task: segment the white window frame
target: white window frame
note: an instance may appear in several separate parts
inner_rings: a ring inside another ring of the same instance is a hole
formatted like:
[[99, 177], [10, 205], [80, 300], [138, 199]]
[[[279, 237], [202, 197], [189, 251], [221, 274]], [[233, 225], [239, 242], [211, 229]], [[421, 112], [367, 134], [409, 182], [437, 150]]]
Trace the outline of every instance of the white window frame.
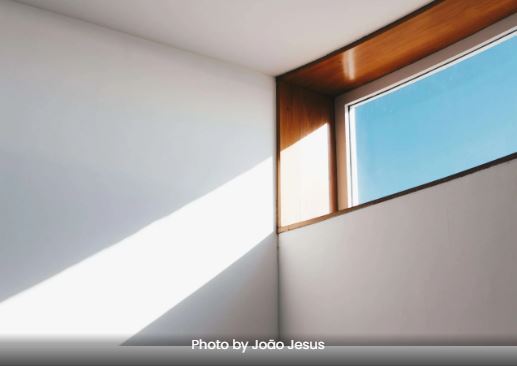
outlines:
[[338, 195], [339, 209], [343, 209], [359, 205], [359, 193], [357, 169], [355, 132], [355, 118], [352, 107], [383, 96], [432, 75], [488, 49], [515, 36], [517, 31], [517, 13], [491, 26], [446, 48], [401, 69], [337, 97], [335, 101], [335, 110], [336, 122]]

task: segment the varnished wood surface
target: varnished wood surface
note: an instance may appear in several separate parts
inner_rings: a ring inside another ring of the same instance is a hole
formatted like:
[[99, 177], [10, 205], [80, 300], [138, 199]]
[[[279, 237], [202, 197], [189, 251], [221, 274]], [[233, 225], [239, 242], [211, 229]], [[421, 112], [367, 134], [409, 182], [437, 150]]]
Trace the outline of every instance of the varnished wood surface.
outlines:
[[[330, 212], [337, 210], [336, 182], [334, 119], [334, 107], [333, 98], [279, 80], [277, 84], [277, 131], [278, 135], [277, 180], [277, 221], [281, 223], [283, 202], [281, 197], [282, 187], [282, 172], [287, 163], [281, 161], [281, 152], [298, 142], [327, 123], [329, 130], [329, 142], [324, 148], [329, 158], [329, 174], [328, 181], [330, 197], [320, 199], [329, 200]], [[308, 199], [302, 195], [297, 200], [302, 201]]]
[[497, 165], [517, 159], [517, 153], [513, 153], [511, 154], [489, 162], [440, 179], [435, 180], [425, 184], [415, 187], [396, 193], [368, 202], [352, 207], [336, 211], [329, 214], [286, 226], [280, 226], [278, 229], [278, 233], [280, 233], [318, 223], [334, 217], [342, 215], [377, 204], [403, 196], [422, 190], [471, 174], [484, 170]]
[[[320, 93], [334, 96], [369, 82], [412, 63], [460, 40], [504, 18], [517, 12], [517, 0], [443, 0], [437, 1], [354, 43], [313, 62], [277, 77], [278, 80], [286, 81]], [[385, 6], [389, 6], [388, 0]]]
[[292, 84], [281, 81], [277, 83], [278, 110], [280, 141], [280, 150], [284, 150], [290, 146], [327, 123], [332, 123], [334, 110], [333, 99], [325, 95], [319, 94]]

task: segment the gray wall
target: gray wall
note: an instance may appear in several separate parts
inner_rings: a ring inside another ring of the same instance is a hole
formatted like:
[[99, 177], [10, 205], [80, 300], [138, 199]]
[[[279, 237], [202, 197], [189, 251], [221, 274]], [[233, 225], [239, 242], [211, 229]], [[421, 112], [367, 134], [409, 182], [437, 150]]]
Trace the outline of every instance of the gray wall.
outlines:
[[100, 27], [8, 1], [0, 1], [0, 342], [61, 341], [119, 344], [124, 342], [169, 344], [190, 343], [191, 337], [271, 337], [277, 334], [277, 277], [276, 236], [274, 232], [274, 78], [238, 67], [146, 41]]
[[281, 234], [279, 239], [280, 285], [281, 303], [280, 320], [281, 336], [285, 338], [322, 339], [334, 344], [516, 344], [517, 338], [517, 164], [515, 160], [452, 181], [343, 215], [329, 220]]

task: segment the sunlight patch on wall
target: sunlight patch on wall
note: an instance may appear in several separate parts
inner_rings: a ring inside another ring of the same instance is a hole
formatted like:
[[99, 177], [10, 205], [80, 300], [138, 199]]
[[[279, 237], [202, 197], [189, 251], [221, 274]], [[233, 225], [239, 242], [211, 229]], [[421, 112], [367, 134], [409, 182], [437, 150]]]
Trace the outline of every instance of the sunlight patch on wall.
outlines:
[[270, 158], [206, 195], [192, 202], [166, 217], [153, 223], [118, 243], [34, 286], [0, 303], [0, 342], [54, 341], [61, 342], [85, 341], [115, 344], [120, 344], [141, 330], [209, 281], [273, 232], [273, 204], [272, 159]]
[[323, 215], [329, 213], [330, 209], [329, 174], [329, 124], [327, 123], [294, 144], [281, 151], [281, 198], [282, 202], [281, 213], [281, 225], [286, 225]]

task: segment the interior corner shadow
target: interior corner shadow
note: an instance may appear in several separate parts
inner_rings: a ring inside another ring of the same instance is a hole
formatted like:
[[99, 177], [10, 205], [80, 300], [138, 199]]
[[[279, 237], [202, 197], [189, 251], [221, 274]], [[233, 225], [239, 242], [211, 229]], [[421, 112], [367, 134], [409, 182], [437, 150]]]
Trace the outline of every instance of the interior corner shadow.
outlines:
[[[230, 340], [234, 338], [241, 340], [249, 340], [276, 337], [277, 321], [277, 304], [276, 235], [272, 233], [251, 250], [206, 284], [128, 340], [123, 345], [129, 346], [146, 346], [155, 345], [178, 346], [190, 346], [193, 339], [216, 340]], [[181, 281], [181, 279], [171, 279], [171, 281]]]

